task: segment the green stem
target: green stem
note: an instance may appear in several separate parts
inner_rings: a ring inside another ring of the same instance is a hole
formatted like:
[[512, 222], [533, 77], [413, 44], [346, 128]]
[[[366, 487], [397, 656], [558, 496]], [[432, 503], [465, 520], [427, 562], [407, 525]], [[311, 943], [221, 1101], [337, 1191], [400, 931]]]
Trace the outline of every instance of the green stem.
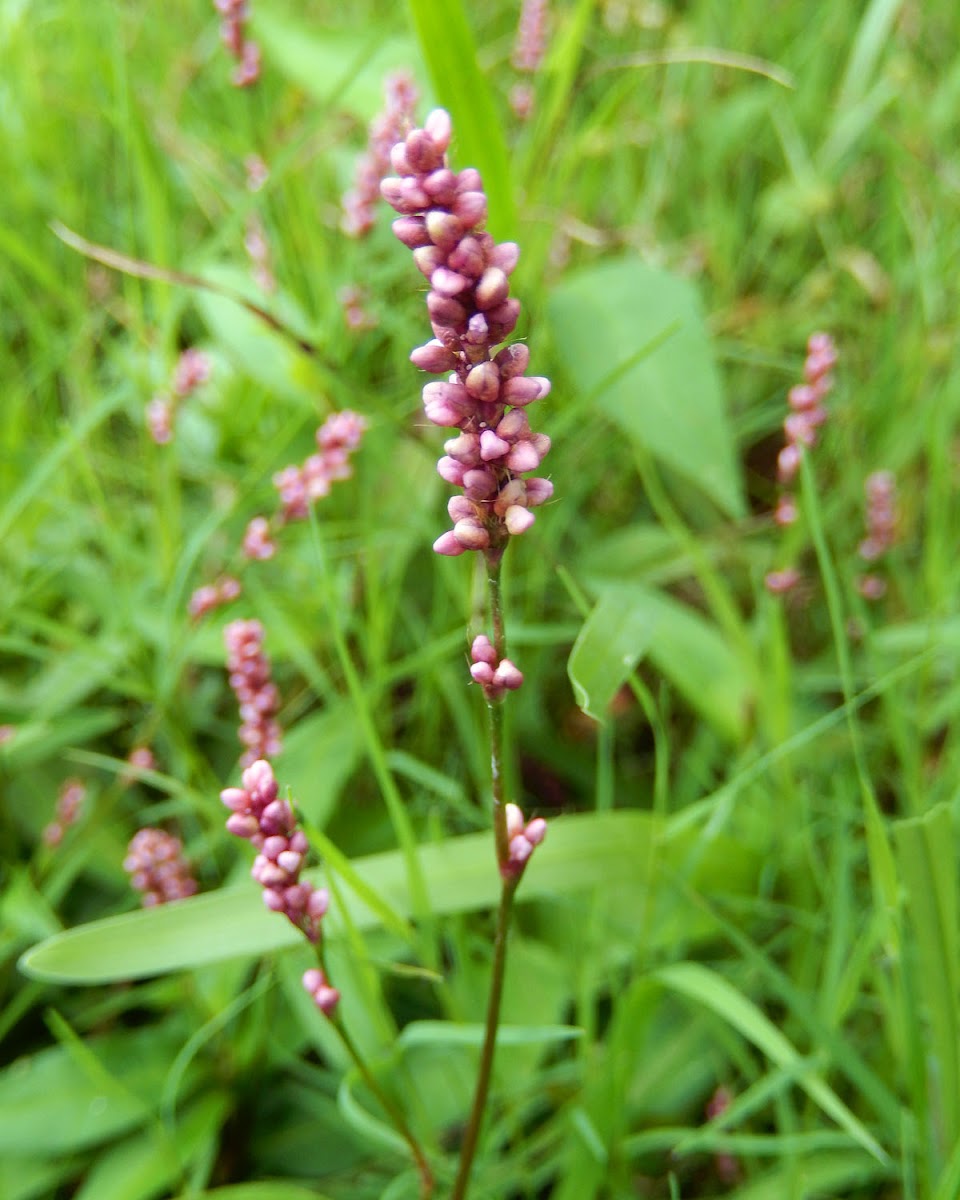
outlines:
[[361, 1055], [359, 1050], [339, 1016], [335, 1013], [329, 1019], [338, 1036], [367, 1085], [401, 1136], [409, 1146], [420, 1177], [420, 1192], [422, 1200], [430, 1200], [434, 1187], [433, 1173], [425, 1153], [399, 1107], [381, 1086]]
[[496, 1045], [504, 980], [508, 931], [513, 900], [520, 878], [503, 880], [495, 936], [493, 965], [488, 1000], [484, 1039], [473, 1103], [461, 1148], [458, 1172], [450, 1200], [462, 1200], [466, 1197], [470, 1173], [480, 1133], [488, 1095]]

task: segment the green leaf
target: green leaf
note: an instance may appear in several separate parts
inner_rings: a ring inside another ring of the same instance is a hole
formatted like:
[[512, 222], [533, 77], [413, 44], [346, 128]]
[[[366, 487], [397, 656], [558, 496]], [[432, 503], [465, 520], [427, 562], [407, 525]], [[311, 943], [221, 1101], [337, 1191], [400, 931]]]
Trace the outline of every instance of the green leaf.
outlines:
[[[256, 956], [301, 943], [302, 937], [290, 923], [265, 909], [255, 885], [246, 884], [159, 907], [101, 920], [55, 936], [28, 951], [20, 960], [21, 969], [32, 977], [65, 983], [88, 984], [146, 977], [240, 956]], [[651, 814], [636, 812], [569, 815], [552, 821], [544, 845], [539, 847], [524, 877], [519, 899], [567, 898], [572, 892], [597, 885], [637, 884], [660, 867], [680, 869], [690, 846], [681, 836], [660, 851], [656, 843], [664, 824]], [[420, 847], [419, 856], [434, 913], [443, 914], [493, 907], [499, 899], [499, 878], [493, 865], [490, 835], [483, 832]], [[396, 911], [407, 917], [412, 913], [404, 856], [394, 851], [352, 860], [356, 873]], [[344, 891], [349, 921], [361, 930], [377, 927], [380, 919], [358, 897]], [[325, 926], [328, 936], [336, 937], [344, 927], [344, 917], [332, 903]], [[709, 855], [722, 852], [706, 846], [698, 870], [711, 871], [718, 865]], [[321, 872], [306, 873], [313, 882], [321, 882]]]
[[401, 68], [420, 74], [422, 67], [417, 45], [410, 37], [384, 37], [380, 30], [332, 29], [303, 23], [258, 5], [254, 12], [252, 25], [263, 45], [265, 58], [322, 105], [335, 105], [337, 109], [351, 111], [367, 122], [384, 107], [383, 81], [388, 74]]
[[949, 806], [943, 802], [921, 817], [897, 821], [893, 826], [894, 847], [906, 896], [907, 913], [913, 930], [918, 974], [912, 991], [923, 1000], [930, 1020], [932, 1060], [937, 1064], [931, 1072], [937, 1112], [934, 1121], [947, 1147], [955, 1145], [960, 1129], [960, 1061], [958, 1057], [958, 1003], [960, 996], [960, 940], [957, 923], [958, 911], [955, 840]]
[[572, 275], [552, 293], [547, 307], [557, 351], [575, 385], [584, 393], [582, 402], [595, 405], [636, 443], [704, 491], [729, 515], [740, 516], [746, 511], [736, 446], [724, 406], [721, 386], [697, 292], [691, 283], [667, 272], [646, 266], [633, 257], [610, 261]]
[[200, 1193], [192, 1191], [183, 1194], [181, 1200], [326, 1200], [325, 1195], [293, 1183], [277, 1180], [227, 1186]]
[[488, 230], [498, 239], [516, 236], [517, 226], [510, 158], [493, 92], [479, 67], [474, 39], [462, 0], [408, 0], [411, 18], [440, 104], [449, 111], [453, 124], [451, 163], [456, 170], [474, 166], [481, 173], [489, 207]]
[[[481, 1047], [484, 1037], [484, 1026], [480, 1024], [454, 1024], [449, 1022], [422, 1020], [412, 1022], [405, 1026], [397, 1040], [398, 1047], [409, 1048], [421, 1046], [466, 1046]], [[558, 1025], [532, 1026], [513, 1026], [500, 1024], [497, 1031], [497, 1045], [520, 1046], [572, 1040], [582, 1037], [584, 1033], [583, 1029], [574, 1026]]]
[[577, 703], [586, 714], [601, 722], [605, 719], [607, 708], [624, 682], [630, 675], [651, 644], [654, 630], [642, 606], [624, 609], [622, 594], [611, 592], [601, 597], [589, 615], [575, 643], [569, 658], [567, 670]]
[[634, 585], [607, 585], [600, 590], [600, 597], [573, 649], [568, 668], [578, 703], [590, 715], [600, 719], [608, 701], [644, 655], [721, 734], [734, 741], [742, 740], [747, 730], [753, 696], [752, 685], [743, 664], [713, 624], [697, 612], [664, 593]]
[[[300, 721], [285, 734], [283, 748], [277, 760], [278, 770], [296, 803], [313, 825], [323, 828], [336, 807], [342, 789], [357, 766], [361, 749], [360, 733], [354, 712], [348, 704], [336, 704]], [[323, 780], [323, 787], [316, 786], [318, 778]]]
[[92, 1039], [86, 1043], [102, 1068], [99, 1077], [88, 1070], [76, 1057], [71, 1046], [59, 1046], [19, 1059], [0, 1073], [0, 1155], [63, 1154], [94, 1145], [146, 1121], [149, 1109], [140, 1096], [158, 1095], [175, 1048], [169, 1036], [159, 1036], [156, 1028]]
[[736, 989], [720, 974], [696, 963], [687, 962], [670, 965], [655, 972], [655, 976], [663, 985], [711, 1010], [737, 1030], [779, 1067], [796, 1075], [798, 1084], [817, 1105], [861, 1146], [884, 1165], [890, 1161], [882, 1147], [823, 1079], [807, 1065], [796, 1049], [751, 1000]]

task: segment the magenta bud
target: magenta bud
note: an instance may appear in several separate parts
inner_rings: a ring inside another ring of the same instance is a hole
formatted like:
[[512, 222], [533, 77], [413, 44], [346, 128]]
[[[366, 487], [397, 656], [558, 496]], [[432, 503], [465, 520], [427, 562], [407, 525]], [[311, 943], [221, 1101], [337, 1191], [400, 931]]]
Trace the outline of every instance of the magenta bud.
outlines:
[[494, 360], [500, 368], [501, 378], [505, 380], [522, 374], [526, 371], [530, 357], [529, 348], [525, 343], [519, 342], [504, 348], [496, 355]]
[[390, 206], [401, 211], [402, 197], [402, 178], [390, 176], [383, 179], [380, 184], [381, 195]]
[[473, 433], [460, 433], [457, 437], [449, 439], [444, 443], [444, 451], [456, 460], [469, 466], [480, 465], [480, 435]]
[[407, 154], [407, 149], [405, 143], [399, 142], [392, 147], [389, 155], [391, 167], [396, 174], [402, 176], [413, 174], [414, 172]]
[[474, 278], [480, 277], [486, 264], [478, 240], [474, 237], [468, 235], [462, 238], [459, 243], [448, 256], [448, 265], [453, 269]]
[[534, 523], [535, 517], [527, 508], [518, 505], [514, 505], [507, 509], [504, 518], [504, 522], [508, 531], [512, 535], [517, 536], [523, 533]]
[[406, 212], [416, 212], [425, 209], [429, 203], [429, 198], [423, 190], [416, 177], [406, 177], [401, 180], [401, 196]]
[[554, 486], [550, 480], [543, 478], [533, 478], [525, 481], [526, 487], [526, 497], [528, 506], [535, 507], [543, 504], [553, 496]]
[[497, 494], [498, 482], [495, 473], [487, 467], [473, 468], [464, 472], [462, 485], [468, 498], [475, 500], [486, 500]]
[[447, 506], [448, 515], [454, 523], [464, 519], [477, 516], [477, 512], [476, 508], [472, 502], [462, 495], [454, 495], [449, 500]]
[[426, 227], [432, 243], [447, 254], [457, 245], [464, 232], [464, 227], [460, 220], [451, 213], [441, 209], [430, 209], [425, 215]]
[[487, 318], [492, 328], [495, 328], [497, 340], [501, 340], [514, 330], [520, 315], [521, 307], [519, 301], [513, 298], [508, 298], [501, 304], [487, 312]]
[[536, 469], [540, 464], [541, 458], [532, 442], [527, 440], [521, 440], [514, 445], [504, 460], [505, 465], [512, 471], [520, 474]]
[[302, 982], [305, 989], [312, 995], [317, 989], [326, 985], [326, 980], [323, 972], [318, 969], [314, 968], [306, 971], [302, 978]]
[[475, 517], [468, 517], [456, 523], [453, 532], [458, 541], [465, 549], [472, 550], [486, 549], [489, 545], [489, 533], [481, 522]]
[[437, 339], [434, 339], [424, 345], [413, 350], [410, 356], [411, 361], [422, 370], [433, 373], [438, 373], [450, 370], [456, 363], [456, 356]]
[[480, 434], [480, 453], [483, 461], [490, 462], [504, 457], [511, 449], [510, 443], [500, 438], [493, 430], [487, 429]]
[[466, 192], [483, 191], [482, 179], [479, 171], [475, 168], [468, 167], [460, 171], [457, 177], [457, 189], [458, 193]]
[[265, 888], [262, 894], [264, 903], [269, 910], [276, 912], [283, 912], [286, 906], [283, 894], [279, 891], [273, 888]]
[[437, 149], [443, 154], [448, 148], [452, 132], [452, 125], [450, 115], [444, 110], [439, 108], [434, 110], [429, 114], [424, 123], [424, 130], [430, 137]]
[[414, 129], [407, 136], [405, 144], [405, 157], [415, 172], [420, 175], [436, 170], [443, 162], [443, 148], [438, 148], [426, 130]]
[[505, 301], [509, 292], [509, 281], [507, 275], [500, 269], [496, 267], [488, 267], [484, 272], [477, 285], [475, 294], [477, 308], [485, 312], [490, 309], [494, 309]]
[[524, 406], [540, 398], [542, 391], [542, 380], [536, 377], [516, 376], [507, 380], [503, 385], [501, 395], [504, 401], [514, 406]]
[[443, 206], [450, 206], [456, 194], [456, 175], [448, 168], [440, 168], [429, 174], [423, 182], [424, 190], [435, 204]]
[[445, 456], [439, 459], [437, 465], [437, 472], [445, 481], [455, 486], [464, 486], [466, 472], [463, 465], [452, 458]]
[[512, 242], [506, 242], [496, 245], [489, 258], [490, 265], [501, 269], [505, 274], [510, 275], [516, 267], [519, 259], [519, 248], [517, 244]]
[[429, 280], [432, 276], [445, 262], [445, 257], [442, 250], [431, 243], [414, 250], [413, 257], [415, 264], [424, 276]]
[[274, 835], [266, 836], [262, 849], [262, 854], [271, 861], [276, 861], [280, 853], [288, 848], [288, 838], [282, 835]]
[[475, 682], [484, 686], [488, 686], [493, 682], [494, 674], [493, 666], [483, 661], [473, 664], [470, 668], [470, 673]]
[[522, 686], [523, 676], [517, 667], [508, 659], [504, 658], [499, 663], [494, 673], [494, 684], [509, 690], [517, 690]]
[[459, 192], [452, 206], [452, 211], [454, 215], [462, 224], [464, 228], [470, 229], [482, 224], [487, 220], [487, 199], [484, 193], [480, 190]]
[[464, 411], [453, 405], [441, 395], [425, 399], [424, 406], [425, 415], [433, 423], [442, 427], [457, 426], [464, 417]]
[[532, 443], [541, 460], [549, 453], [552, 443], [549, 435], [541, 433], [535, 433], [531, 439]]
[[245, 790], [233, 787], [222, 790], [220, 794], [221, 802], [226, 806], [235, 812], [240, 812], [248, 808], [250, 803], [250, 796]]
[[530, 857], [534, 848], [524, 834], [519, 834], [510, 841], [509, 853], [511, 864], [515, 866], [522, 866]]
[[526, 506], [527, 502], [526, 493], [527, 489], [525, 480], [519, 479], [511, 479], [500, 491], [494, 505], [495, 511], [501, 516], [506, 512], [508, 508], [515, 504]]
[[231, 834], [248, 839], [258, 832], [259, 824], [256, 818], [251, 814], [246, 814], [235, 812], [226, 820], [226, 828]]
[[463, 325], [466, 321], [467, 313], [462, 304], [450, 297], [444, 296], [434, 291], [430, 291], [427, 296], [427, 306], [432, 321], [448, 328]]
[[496, 664], [497, 659], [496, 652], [489, 638], [484, 633], [476, 636], [471, 644], [471, 656], [474, 662], [484, 662], [492, 666]]
[[439, 294], [451, 297], [458, 295], [466, 289], [471, 282], [468, 278], [442, 265], [436, 269], [430, 277], [431, 287]]
[[413, 250], [430, 244], [430, 238], [423, 218], [418, 216], [403, 216], [396, 219], [392, 224], [392, 229], [395, 235], [404, 245]]
[[496, 427], [496, 431], [499, 437], [506, 439], [512, 442], [530, 433], [529, 422], [524, 412], [520, 409], [515, 408], [506, 414]]
[[277, 865], [290, 875], [295, 876], [300, 869], [302, 862], [302, 855], [292, 850], [287, 849], [280, 853], [277, 857]]
[[467, 391], [473, 399], [482, 403], [492, 403], [498, 398], [500, 389], [499, 370], [493, 362], [487, 361], [478, 364], [469, 371], [464, 382]]
[[454, 557], [464, 553], [465, 549], [458, 540], [454, 532], [452, 530], [445, 533], [434, 542], [432, 547], [435, 552], [442, 555]]
[[542, 818], [533, 818], [526, 826], [524, 834], [528, 842], [535, 846], [541, 844], [545, 837], [547, 829], [547, 822]]
[[306, 908], [307, 913], [313, 920], [318, 920], [326, 914], [329, 906], [329, 892], [324, 888], [320, 888], [312, 891], [307, 899]]
[[255, 794], [261, 799], [269, 803], [276, 798], [279, 790], [270, 765], [265, 759], [258, 759], [242, 773], [243, 786], [251, 795]]

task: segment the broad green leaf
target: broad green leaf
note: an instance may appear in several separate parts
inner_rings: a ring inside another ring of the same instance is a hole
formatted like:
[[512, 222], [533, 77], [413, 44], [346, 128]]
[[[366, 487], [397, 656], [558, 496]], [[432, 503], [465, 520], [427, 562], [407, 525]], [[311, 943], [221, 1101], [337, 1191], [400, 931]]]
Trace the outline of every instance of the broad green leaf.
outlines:
[[489, 204], [488, 230], [498, 239], [516, 237], [517, 229], [511, 163], [494, 94], [479, 66], [476, 47], [463, 0], [407, 0], [411, 19], [440, 104], [449, 111], [453, 124], [453, 138], [450, 155], [453, 169], [473, 167], [480, 171]]
[[336, 807], [343, 787], [356, 767], [361, 751], [360, 731], [352, 708], [346, 704], [339, 704], [301, 720], [285, 735], [282, 752], [278, 759], [278, 769], [294, 800], [312, 824], [323, 828]]
[[882, 1195], [881, 1181], [890, 1178], [890, 1171], [862, 1153], [838, 1151], [810, 1154], [804, 1162], [792, 1161], [728, 1194], [729, 1200], [783, 1200], [788, 1196], [798, 1196], [808, 1200], [851, 1195], [853, 1189], [870, 1188], [867, 1192], [856, 1190], [857, 1195]]
[[604, 721], [609, 704], [650, 646], [655, 630], [642, 606], [624, 608], [622, 595], [612, 592], [602, 596], [589, 615], [575, 643], [568, 661], [568, 673], [577, 703], [584, 712], [598, 721]]
[[0, 1160], [0, 1195], [6, 1200], [43, 1200], [57, 1194], [58, 1186], [75, 1173], [75, 1165], [68, 1160], [51, 1161], [24, 1158], [6, 1154]]
[[960, 999], [960, 937], [957, 926], [958, 906], [956, 871], [956, 845], [949, 805], [941, 803], [922, 817], [900, 820], [893, 825], [894, 848], [906, 896], [906, 905], [917, 953], [918, 976], [913, 985], [914, 994], [921, 997], [930, 1020], [932, 1058], [937, 1065], [932, 1072], [937, 1112], [935, 1119], [946, 1146], [954, 1146], [960, 1129], [960, 1061], [958, 1057], [958, 1003]]
[[177, 1045], [155, 1028], [88, 1040], [86, 1044], [105, 1070], [120, 1081], [120, 1087], [91, 1075], [67, 1046], [59, 1046], [19, 1059], [0, 1072], [0, 1155], [65, 1154], [103, 1141], [146, 1121], [149, 1111], [141, 1096], [158, 1095]]
[[[291, 338], [271, 328], [241, 304], [228, 297], [212, 291], [200, 290], [194, 294], [194, 300], [216, 344], [236, 366], [270, 392], [315, 405], [317, 395], [323, 393], [323, 375], [321, 366], [296, 346]], [[263, 304], [263, 298], [254, 296], [249, 277], [238, 269], [223, 264], [204, 267], [204, 277], [241, 295], [250, 297], [255, 303]], [[307, 335], [306, 322], [289, 300], [273, 297], [267, 307], [296, 335]]]
[[639, 586], [607, 585], [600, 590], [600, 597], [575, 645], [567, 668], [579, 703], [587, 713], [601, 720], [606, 704], [644, 655], [721, 734], [736, 742], [742, 739], [747, 729], [753, 695], [751, 684], [740, 658], [728, 645], [717, 628], [702, 615], [664, 593]]
[[738, 457], [697, 292], [690, 282], [631, 257], [607, 262], [572, 275], [553, 292], [547, 305], [554, 341], [567, 372], [584, 396], [633, 440], [705, 492], [728, 515], [741, 516], [745, 510]]
[[[99, 921], [54, 936], [25, 953], [19, 964], [29, 976], [66, 983], [87, 984], [146, 977], [240, 956], [256, 956], [301, 943], [301, 936], [290, 923], [263, 908], [256, 886], [245, 884], [149, 910], [141, 910]], [[658, 865], [680, 867], [690, 847], [679, 837], [661, 851], [655, 850], [663, 823], [651, 814], [638, 812], [571, 815], [552, 821], [545, 841], [527, 869], [519, 895], [520, 901], [567, 896], [579, 889], [638, 882]], [[499, 899], [499, 883], [489, 834], [474, 834], [420, 847], [419, 856], [434, 913], [443, 914], [493, 907]], [[352, 860], [356, 873], [396, 911], [410, 917], [412, 909], [403, 854], [395, 851]], [[344, 891], [349, 920], [360, 930], [376, 927], [379, 919], [358, 897]], [[335, 938], [344, 927], [344, 917], [333, 904], [325, 925], [328, 935]], [[713, 847], [706, 847], [700, 869], [709, 871], [715, 867]], [[320, 871], [306, 873], [315, 883], [323, 878]]]
[[776, 1065], [797, 1074], [797, 1083], [817, 1105], [861, 1146], [884, 1165], [890, 1160], [885, 1151], [849, 1108], [814, 1070], [805, 1068], [804, 1060], [791, 1043], [751, 1000], [736, 989], [721, 975], [697, 963], [685, 962], [661, 968], [653, 974], [664, 986], [710, 1009], [750, 1041]]
[[386, 76], [400, 68], [420, 74], [421, 62], [416, 44], [410, 37], [387, 37], [373, 28], [329, 29], [316, 22], [308, 24], [258, 5], [253, 14], [253, 26], [263, 45], [265, 59], [322, 104], [353, 112], [367, 122], [384, 106], [383, 83]]

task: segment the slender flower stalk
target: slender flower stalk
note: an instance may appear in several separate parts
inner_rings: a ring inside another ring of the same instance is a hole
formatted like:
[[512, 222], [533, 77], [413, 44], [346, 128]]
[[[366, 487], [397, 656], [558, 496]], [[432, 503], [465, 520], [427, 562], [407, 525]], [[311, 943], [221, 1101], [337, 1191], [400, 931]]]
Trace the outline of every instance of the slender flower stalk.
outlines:
[[388, 76], [384, 83], [385, 108], [370, 124], [367, 149], [357, 162], [353, 186], [342, 198], [341, 230], [351, 238], [364, 238], [374, 227], [377, 202], [380, 197], [380, 181], [390, 168], [390, 153], [394, 144], [403, 137], [409, 126], [420, 94], [410, 73], [399, 71]]
[[[897, 512], [896, 481], [892, 471], [880, 470], [868, 476], [864, 484], [866, 499], [866, 536], [858, 546], [858, 553], [864, 563], [874, 565], [885, 556], [896, 540], [897, 528]], [[857, 583], [858, 589], [865, 599], [872, 602], [881, 599], [886, 592], [887, 584], [883, 577], [872, 570], [859, 577]]]
[[242, 786], [223, 789], [220, 800], [231, 811], [225, 826], [232, 833], [249, 841], [258, 851], [250, 873], [262, 887], [264, 904], [272, 911], [284, 914], [314, 948], [318, 964], [305, 972], [301, 983], [320, 1013], [329, 1020], [370, 1089], [408, 1145], [420, 1176], [421, 1196], [426, 1200], [432, 1195], [434, 1180], [426, 1155], [395, 1102], [390, 1098], [365, 1062], [339, 1015], [340, 991], [329, 982], [324, 960], [322, 923], [330, 902], [326, 888], [316, 888], [300, 876], [310, 848], [305, 833], [298, 827], [296, 813], [290, 801], [280, 797], [278, 784], [269, 762], [259, 759], [242, 772]]
[[259, 45], [246, 36], [246, 26], [249, 19], [249, 8], [247, 0], [214, 0], [215, 7], [222, 17], [220, 30], [222, 42], [227, 50], [238, 62], [231, 79], [235, 87], [242, 88], [248, 87], [259, 81], [261, 65], [261, 57]]
[[523, 675], [507, 655], [500, 577], [506, 545], [534, 522], [532, 510], [550, 498], [554, 489], [549, 479], [527, 476], [538, 468], [551, 447], [549, 437], [531, 430], [526, 408], [551, 390], [547, 378], [526, 376], [530, 353], [524, 343], [502, 345], [515, 329], [520, 313], [519, 301], [510, 297], [509, 277], [519, 258], [516, 244], [498, 243], [484, 229], [488, 207], [479, 173], [471, 168], [455, 173], [446, 160], [452, 125], [446, 111], [434, 110], [421, 128], [412, 129], [390, 152], [394, 176], [382, 180], [381, 194], [400, 215], [393, 225], [394, 234], [413, 252], [414, 261], [431, 286], [426, 301], [435, 338], [410, 354], [415, 365], [432, 374], [449, 373], [445, 382], [428, 383], [422, 393], [427, 420], [459, 431], [446, 444], [437, 472], [460, 491], [447, 506], [454, 527], [435, 541], [434, 551], [451, 557], [472, 550], [484, 553], [493, 638], [481, 633], [471, 644], [471, 676], [484, 693], [489, 717], [493, 830], [501, 887], [484, 1037], [474, 1097], [462, 1144], [453, 1200], [465, 1198], [489, 1094], [503, 989], [508, 932], [514, 897], [527, 862], [547, 830], [541, 818], [527, 822], [517, 806], [506, 801], [504, 774], [503, 700], [523, 684]]
[[[512, 64], [518, 72], [533, 75], [539, 70], [546, 48], [546, 29], [547, 7], [546, 0], [523, 0], [512, 57]], [[517, 82], [510, 91], [509, 100], [514, 113], [522, 120], [527, 120], [533, 111], [534, 101], [534, 89], [529, 82]]]
[[43, 830], [42, 837], [45, 844], [53, 848], [59, 845], [62, 841], [67, 829], [76, 823], [80, 816], [86, 796], [86, 786], [77, 778], [69, 778], [62, 783], [58, 796], [54, 817]]
[[173, 440], [174, 428], [177, 411], [181, 404], [210, 378], [212, 367], [209, 357], [195, 348], [187, 348], [180, 355], [174, 369], [170, 385], [167, 390], [159, 392], [148, 404], [145, 411], [145, 419], [151, 439], [158, 445], [165, 445]]

